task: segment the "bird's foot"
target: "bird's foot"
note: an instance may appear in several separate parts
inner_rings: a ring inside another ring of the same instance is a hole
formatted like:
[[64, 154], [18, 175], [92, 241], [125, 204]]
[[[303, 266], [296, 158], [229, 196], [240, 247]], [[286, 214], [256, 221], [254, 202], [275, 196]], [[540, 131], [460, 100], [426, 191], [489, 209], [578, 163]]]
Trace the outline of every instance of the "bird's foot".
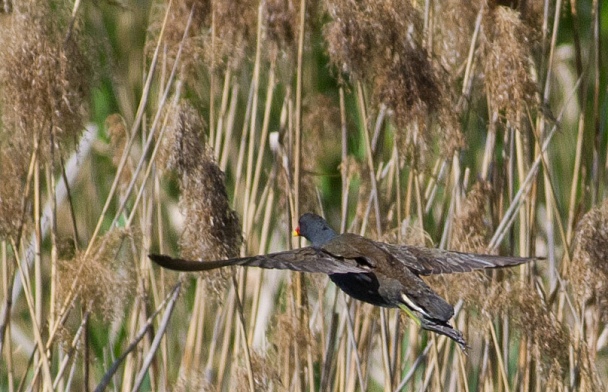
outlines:
[[441, 334], [448, 337], [456, 342], [460, 347], [465, 355], [467, 354], [467, 349], [471, 348], [467, 344], [462, 334], [459, 330], [453, 328], [446, 322], [440, 322], [436, 320], [421, 318], [421, 328]]

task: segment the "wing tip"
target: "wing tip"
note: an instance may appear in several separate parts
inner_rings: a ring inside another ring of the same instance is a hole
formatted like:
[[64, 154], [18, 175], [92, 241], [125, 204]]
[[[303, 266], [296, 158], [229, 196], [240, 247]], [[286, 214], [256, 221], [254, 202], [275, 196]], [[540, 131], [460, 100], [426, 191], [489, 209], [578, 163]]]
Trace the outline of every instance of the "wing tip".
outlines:
[[531, 256], [529, 257], [512, 257], [512, 260], [513, 258], [512, 264], [507, 264], [504, 266], [515, 266], [533, 262], [546, 260], [546, 258], [545, 257], [537, 256]]
[[158, 265], [165, 268], [169, 268], [168, 266], [170, 265], [170, 261], [173, 260], [171, 257], [165, 255], [155, 254], [148, 254], [148, 258]]
[[487, 265], [481, 269], [505, 268], [512, 267], [538, 261], [546, 260], [546, 257], [534, 256], [529, 257], [507, 256], [496, 255], [482, 254], [473, 254], [475, 261], [482, 263]]
[[177, 259], [171, 257], [166, 255], [154, 254], [148, 254], [148, 257], [156, 264], [163, 268], [172, 270], [177, 271], [191, 271], [198, 270], [192, 264], [191, 262], [185, 260]]

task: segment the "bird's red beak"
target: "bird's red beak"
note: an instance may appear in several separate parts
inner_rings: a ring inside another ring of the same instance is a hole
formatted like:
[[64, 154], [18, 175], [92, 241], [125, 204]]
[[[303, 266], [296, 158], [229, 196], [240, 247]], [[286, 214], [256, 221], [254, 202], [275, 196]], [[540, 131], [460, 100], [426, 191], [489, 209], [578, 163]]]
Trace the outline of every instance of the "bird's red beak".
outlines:
[[293, 230], [292, 235], [293, 237], [297, 237], [301, 236], [300, 231], [299, 225], [297, 228]]

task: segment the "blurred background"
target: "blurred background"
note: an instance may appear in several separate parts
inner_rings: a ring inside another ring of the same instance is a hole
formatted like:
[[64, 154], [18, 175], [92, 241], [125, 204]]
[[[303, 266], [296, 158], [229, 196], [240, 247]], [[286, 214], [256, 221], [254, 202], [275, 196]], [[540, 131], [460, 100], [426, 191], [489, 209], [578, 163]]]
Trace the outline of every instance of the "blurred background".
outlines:
[[[255, 1], [1, 1], [0, 6], [0, 238], [2, 300], [0, 307], [0, 390], [275, 390], [279, 391], [558, 390], [603, 391], [608, 380], [608, 229], [606, 121], [608, 117], [606, 51], [608, 13], [601, 1], [399, 1], [395, 0]], [[449, 339], [422, 330], [400, 311], [376, 308], [347, 297], [322, 275], [239, 268], [195, 274], [180, 274], [153, 267], [146, 254], [163, 253], [202, 261], [264, 253], [308, 245], [290, 236], [299, 216], [308, 210], [325, 216], [332, 227], [382, 241], [481, 253], [542, 257], [546, 259], [508, 270], [439, 276], [427, 281], [458, 310], [453, 321], [471, 347], [467, 356]]]

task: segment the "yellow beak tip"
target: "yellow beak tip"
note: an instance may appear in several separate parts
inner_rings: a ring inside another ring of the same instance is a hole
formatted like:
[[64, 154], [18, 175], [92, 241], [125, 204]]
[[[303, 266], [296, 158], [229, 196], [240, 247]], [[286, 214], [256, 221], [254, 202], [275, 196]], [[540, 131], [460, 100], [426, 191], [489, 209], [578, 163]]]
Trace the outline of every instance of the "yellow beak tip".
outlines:
[[298, 231], [297, 230], [293, 230], [292, 232], [292, 236], [295, 237], [299, 237], [300, 235]]

